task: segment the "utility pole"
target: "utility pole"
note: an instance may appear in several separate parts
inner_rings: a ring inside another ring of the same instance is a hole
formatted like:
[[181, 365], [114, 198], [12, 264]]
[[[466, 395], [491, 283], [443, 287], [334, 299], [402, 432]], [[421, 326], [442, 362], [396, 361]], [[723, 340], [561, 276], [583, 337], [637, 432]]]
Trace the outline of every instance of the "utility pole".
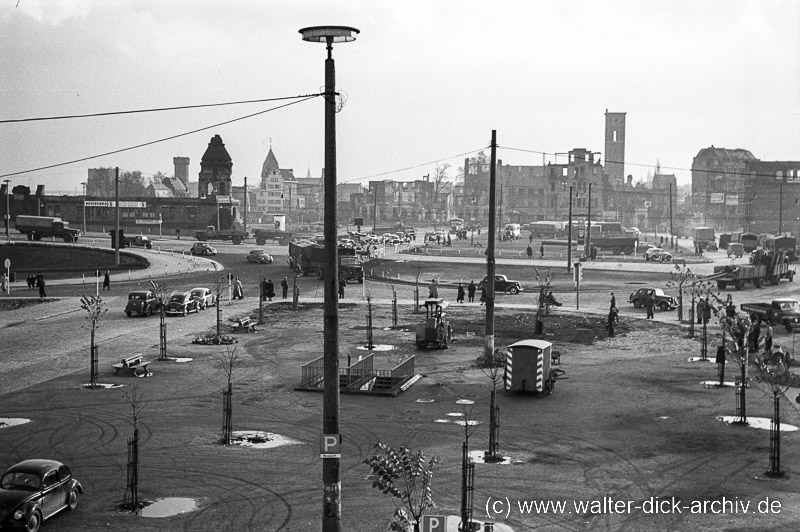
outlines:
[[248, 206], [247, 201], [248, 197], [247, 184], [247, 178], [245, 175], [244, 180], [244, 213], [243, 220], [244, 218], [243, 228], [246, 234], [247, 230], [247, 222]]
[[584, 247], [584, 255], [586, 258], [590, 258], [591, 244], [591, 218], [592, 188], [592, 183], [589, 183], [588, 188], [588, 206], [586, 224], [585, 238]]
[[373, 215], [374, 219], [373, 228], [373, 233], [377, 232], [376, 231], [377, 223], [377, 190], [378, 186], [377, 182], [375, 182], [374, 191], [374, 202]]
[[782, 233], [782, 222], [783, 200], [783, 187], [784, 179], [785, 178], [781, 177], [779, 192], [779, 218], [778, 231], [777, 235], [780, 236]]
[[488, 247], [486, 251], [487, 269], [487, 276], [485, 285], [487, 294], [486, 301], [485, 348], [484, 356], [490, 361], [494, 355], [494, 309], [495, 289], [494, 285], [495, 273], [495, 259], [494, 255], [495, 249], [496, 223], [495, 225], [495, 207], [496, 199], [495, 195], [496, 177], [496, 130], [492, 130], [489, 195]]
[[115, 266], [120, 267], [120, 247], [121, 243], [120, 232], [120, 208], [119, 185], [119, 167], [116, 167], [115, 172], [115, 228], [116, 232], [115, 245]]
[[571, 274], [572, 268], [572, 220], [573, 186], [569, 186], [569, 203], [568, 226], [568, 232], [567, 255], [567, 272]]
[[670, 181], [669, 186], [669, 205], [670, 227], [670, 244], [671, 248], [675, 247], [674, 241], [673, 218], [673, 213], [672, 190], [672, 184]]

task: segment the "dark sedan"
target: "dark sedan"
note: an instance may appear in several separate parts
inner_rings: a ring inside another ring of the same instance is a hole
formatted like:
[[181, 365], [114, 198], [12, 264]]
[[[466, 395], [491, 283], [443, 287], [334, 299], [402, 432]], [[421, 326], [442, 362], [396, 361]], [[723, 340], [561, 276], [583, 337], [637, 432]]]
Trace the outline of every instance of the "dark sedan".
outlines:
[[64, 509], [73, 510], [77, 508], [79, 495], [84, 493], [81, 483], [73, 477], [69, 468], [60, 462], [43, 459], [31, 459], [19, 463], [7, 469], [0, 479], [0, 529], [20, 529], [32, 532], [37, 532], [44, 521]]
[[178, 293], [173, 293], [170, 297], [165, 310], [166, 315], [180, 315], [185, 316], [190, 312], [199, 312], [199, 304], [197, 300], [193, 298], [191, 292], [182, 292]]

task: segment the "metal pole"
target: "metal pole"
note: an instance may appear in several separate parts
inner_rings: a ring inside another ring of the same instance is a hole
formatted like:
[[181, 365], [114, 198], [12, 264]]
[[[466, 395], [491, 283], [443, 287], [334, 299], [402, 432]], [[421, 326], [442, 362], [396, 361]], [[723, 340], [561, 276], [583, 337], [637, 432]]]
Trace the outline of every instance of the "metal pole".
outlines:
[[584, 255], [587, 259], [590, 257], [591, 237], [591, 199], [592, 185], [593, 184], [589, 183], [588, 198], [588, 209], [587, 214], [585, 238], [584, 249]]
[[[5, 231], [7, 239], [7, 242], [10, 242], [10, 187], [10, 178], [3, 181], [6, 185], [5, 189], [6, 195], [5, 225]], [[9, 283], [10, 286], [10, 280]]]
[[485, 356], [487, 360], [492, 360], [494, 352], [494, 309], [495, 289], [494, 285], [495, 269], [495, 259], [494, 255], [495, 249], [496, 224], [495, 219], [495, 207], [496, 199], [495, 195], [496, 179], [496, 130], [492, 130], [491, 143], [491, 152], [489, 197], [488, 246], [486, 251], [487, 269], [487, 276], [485, 285], [487, 294], [486, 301], [485, 346]]
[[247, 208], [248, 206], [247, 201], [248, 197], [247, 186], [247, 178], [245, 175], [244, 180], [244, 213], [243, 220], [244, 218], [243, 228], [246, 234], [247, 230]]
[[120, 248], [121, 244], [120, 240], [120, 209], [119, 186], [119, 167], [116, 167], [115, 172], [115, 229], [116, 233], [115, 244], [115, 266], [119, 267], [120, 263]]
[[572, 251], [571, 247], [572, 243], [572, 206], [573, 186], [569, 186], [569, 204], [568, 227], [568, 234], [567, 257], [567, 270], [570, 274], [572, 270]]
[[675, 247], [674, 240], [673, 217], [673, 213], [672, 190], [672, 184], [670, 181], [669, 186], [669, 202], [670, 224], [670, 243], [671, 243], [670, 247], [673, 248]]
[[[324, 156], [325, 160], [324, 187], [324, 231], [325, 253], [324, 302], [324, 379], [323, 402], [323, 434], [336, 435], [340, 434], [339, 423], [340, 397], [339, 386], [338, 292], [337, 287], [338, 278], [337, 205], [336, 131], [335, 126], [336, 103], [335, 82], [335, 66], [332, 54], [333, 36], [327, 36], [326, 43], [328, 55], [325, 64], [325, 139]], [[341, 501], [340, 458], [323, 458], [323, 531], [339, 531], [341, 526]]]
[[377, 232], [376, 231], [377, 219], [377, 182], [375, 182], [374, 197], [374, 201], [373, 216], [374, 220], [373, 225], [373, 233]]
[[779, 207], [779, 216], [778, 233], [779, 237], [782, 233], [782, 222], [783, 200], [783, 186], [784, 180], [781, 176], [780, 186]]
[[86, 190], [87, 184], [88, 183], [85, 182], [81, 183], [83, 187], [83, 210], [82, 208], [83, 214], [83, 220], [82, 229], [84, 236], [86, 233]]

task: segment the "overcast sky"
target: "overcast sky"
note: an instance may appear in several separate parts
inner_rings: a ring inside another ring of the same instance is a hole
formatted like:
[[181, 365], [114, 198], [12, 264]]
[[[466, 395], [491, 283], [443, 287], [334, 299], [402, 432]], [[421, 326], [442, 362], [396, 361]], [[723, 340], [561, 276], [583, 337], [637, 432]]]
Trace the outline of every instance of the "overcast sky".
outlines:
[[[520, 1], [427, 0], [247, 1], [163, 0], [0, 0], [0, 120], [95, 113], [288, 97], [318, 93], [324, 86], [325, 45], [302, 41], [298, 29], [319, 25], [346, 25], [361, 30], [355, 42], [334, 45], [338, 88], [347, 99], [337, 118], [338, 182], [366, 182], [371, 179], [414, 180], [433, 172], [436, 163], [450, 163], [452, 176], [467, 157], [489, 147], [492, 130], [497, 130], [498, 156], [504, 164], [537, 165], [573, 148], [604, 151], [604, 111], [627, 113], [626, 173], [642, 181], [659, 160], [664, 173], [675, 173], [680, 183], [689, 183], [692, 160], [700, 149], [711, 146], [746, 149], [762, 160], [800, 160], [800, 2], [796, 0], [626, 0]], [[0, 178], [29, 185], [45, 184], [48, 191], [80, 191], [89, 167], [111, 167], [172, 175], [174, 156], [190, 157], [190, 179], [197, 180], [201, 158], [212, 135], [220, 134], [233, 160], [234, 185], [257, 184], [270, 145], [282, 168], [292, 168], [297, 177], [319, 176], [324, 165], [324, 100], [318, 97], [224, 125], [208, 127], [296, 101], [290, 100], [209, 108], [50, 121], [0, 123]], [[204, 128], [208, 129], [144, 147], [44, 170], [26, 171], [136, 146]]]

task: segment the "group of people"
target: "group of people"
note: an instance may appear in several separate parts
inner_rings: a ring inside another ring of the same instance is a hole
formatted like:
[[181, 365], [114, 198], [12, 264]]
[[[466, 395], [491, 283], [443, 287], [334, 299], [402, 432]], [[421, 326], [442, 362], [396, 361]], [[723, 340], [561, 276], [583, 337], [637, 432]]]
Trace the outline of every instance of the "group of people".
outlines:
[[[459, 282], [457, 288], [456, 303], [464, 303], [465, 297], [468, 297], [468, 302], [473, 304], [477, 290], [477, 287], [473, 281], [471, 281], [465, 288], [463, 283]], [[429, 285], [429, 298], [438, 298], [438, 281], [434, 278]], [[480, 303], [485, 304], [487, 297], [486, 286], [481, 287]]]
[[[532, 259], [533, 251], [532, 243], [529, 243], [529, 244], [526, 249], [527, 258]], [[540, 258], [544, 258], [544, 245], [543, 242], [540, 246], [539, 250], [540, 254]]]

